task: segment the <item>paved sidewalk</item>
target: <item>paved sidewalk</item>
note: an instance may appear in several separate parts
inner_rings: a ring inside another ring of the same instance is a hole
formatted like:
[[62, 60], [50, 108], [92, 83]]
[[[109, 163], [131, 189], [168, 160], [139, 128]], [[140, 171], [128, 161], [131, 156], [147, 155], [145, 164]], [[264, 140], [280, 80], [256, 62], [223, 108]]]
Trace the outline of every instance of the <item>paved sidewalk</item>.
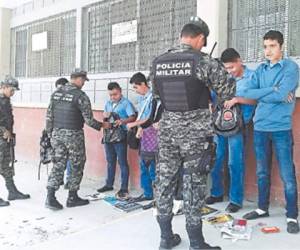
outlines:
[[[37, 181], [37, 167], [19, 163], [16, 167], [17, 174], [16, 179], [17, 186], [23, 191], [31, 194], [32, 200], [12, 201], [11, 206], [0, 209], [0, 250], [72, 250], [115, 250], [119, 249], [126, 250], [147, 250], [158, 249], [159, 241], [159, 233], [158, 226], [151, 210], [139, 210], [135, 212], [125, 213], [113, 208], [102, 200], [92, 202], [88, 206], [73, 208], [65, 208], [61, 211], [54, 212], [44, 208], [44, 204], [46, 192], [46, 174], [42, 173], [42, 181]], [[286, 250], [295, 250], [300, 249], [300, 234], [294, 235], [286, 233], [286, 225], [283, 207], [273, 207], [270, 211], [271, 217], [248, 222], [253, 228], [252, 239], [248, 241], [234, 241], [221, 239], [219, 230], [213, 226], [204, 224], [204, 232], [208, 243], [221, 246], [223, 250], [271, 249]], [[174, 250], [188, 249], [188, 242], [186, 233], [184, 216], [175, 216], [174, 221], [174, 232], [181, 234], [183, 242]], [[85, 179], [80, 192], [81, 196], [94, 193], [96, 188], [100, 186], [97, 182]], [[260, 221], [270, 226], [276, 226], [281, 229], [281, 233], [271, 234], [263, 234], [257, 225]], [[246, 202], [244, 208], [234, 216], [238, 218], [255, 207], [254, 203]], [[61, 189], [57, 194], [59, 200], [65, 204], [67, 194], [66, 190]], [[0, 197], [7, 198], [3, 180], [0, 179]], [[222, 210], [226, 207], [227, 203], [223, 202], [214, 207]]]

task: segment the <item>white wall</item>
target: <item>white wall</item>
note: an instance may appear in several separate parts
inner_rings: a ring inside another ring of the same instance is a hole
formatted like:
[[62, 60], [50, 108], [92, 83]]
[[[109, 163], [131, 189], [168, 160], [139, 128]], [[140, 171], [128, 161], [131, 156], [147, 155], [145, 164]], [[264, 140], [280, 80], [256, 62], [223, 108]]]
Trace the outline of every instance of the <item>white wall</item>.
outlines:
[[10, 28], [11, 10], [9, 9], [4, 8], [0, 8], [0, 79], [3, 79], [4, 76], [9, 73], [10, 63]]
[[217, 41], [217, 45], [214, 51], [213, 56], [215, 57], [219, 57], [222, 51], [227, 48], [228, 30], [228, 0], [198, 0], [197, 5], [197, 15], [207, 23], [210, 29], [210, 33], [208, 39], [208, 43], [207, 47], [202, 50], [205, 52], [210, 53], [211, 50], [215, 42]]

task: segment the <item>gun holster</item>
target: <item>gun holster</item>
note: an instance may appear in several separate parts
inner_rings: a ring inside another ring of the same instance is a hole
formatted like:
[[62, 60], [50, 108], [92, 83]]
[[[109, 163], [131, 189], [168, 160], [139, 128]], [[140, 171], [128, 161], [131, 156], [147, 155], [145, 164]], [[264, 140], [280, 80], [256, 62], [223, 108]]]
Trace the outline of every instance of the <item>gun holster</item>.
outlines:
[[209, 173], [213, 167], [215, 163], [216, 157], [216, 144], [213, 140], [213, 137], [209, 137], [205, 143], [204, 144], [204, 148], [202, 153], [197, 155], [189, 156], [191, 157], [186, 157], [185, 161], [194, 160], [198, 161], [197, 162], [197, 166], [191, 172], [200, 173], [200, 175], [205, 175]]

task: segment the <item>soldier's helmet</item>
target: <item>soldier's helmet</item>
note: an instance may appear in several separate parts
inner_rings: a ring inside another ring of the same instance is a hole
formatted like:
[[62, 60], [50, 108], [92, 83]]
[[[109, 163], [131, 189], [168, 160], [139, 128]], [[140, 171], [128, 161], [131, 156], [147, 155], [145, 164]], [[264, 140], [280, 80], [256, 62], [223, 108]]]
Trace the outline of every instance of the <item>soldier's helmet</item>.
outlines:
[[89, 78], [87, 76], [87, 71], [85, 71], [79, 68], [75, 68], [73, 72], [71, 74], [71, 78], [82, 77], [86, 78], [84, 79], [88, 81], [89, 81]]
[[19, 88], [19, 84], [18, 80], [10, 75], [7, 75], [3, 81], [2, 80], [1, 85], [9, 86], [14, 88], [16, 90], [20, 90]]
[[206, 41], [209, 34], [210, 33], [208, 25], [199, 17], [197, 16], [192, 16], [187, 24], [192, 24], [198, 26], [200, 28], [206, 39], [205, 38], [205, 42], [204, 46], [206, 46], [207, 42], [208, 41]]

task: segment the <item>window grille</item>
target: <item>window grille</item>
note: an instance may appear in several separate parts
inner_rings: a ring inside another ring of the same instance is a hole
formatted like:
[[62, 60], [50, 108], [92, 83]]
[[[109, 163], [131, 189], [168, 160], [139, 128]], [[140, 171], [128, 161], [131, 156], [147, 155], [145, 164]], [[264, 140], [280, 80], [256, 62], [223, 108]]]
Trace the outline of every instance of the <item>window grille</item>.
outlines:
[[297, 40], [300, 29], [300, 1], [296, 0], [229, 0], [229, 47], [233, 47], [237, 49], [246, 63], [247, 62], [260, 62], [263, 58], [263, 37], [266, 32], [271, 29], [278, 30], [283, 33], [285, 42], [284, 47], [284, 53], [290, 56], [300, 56], [300, 44]]

